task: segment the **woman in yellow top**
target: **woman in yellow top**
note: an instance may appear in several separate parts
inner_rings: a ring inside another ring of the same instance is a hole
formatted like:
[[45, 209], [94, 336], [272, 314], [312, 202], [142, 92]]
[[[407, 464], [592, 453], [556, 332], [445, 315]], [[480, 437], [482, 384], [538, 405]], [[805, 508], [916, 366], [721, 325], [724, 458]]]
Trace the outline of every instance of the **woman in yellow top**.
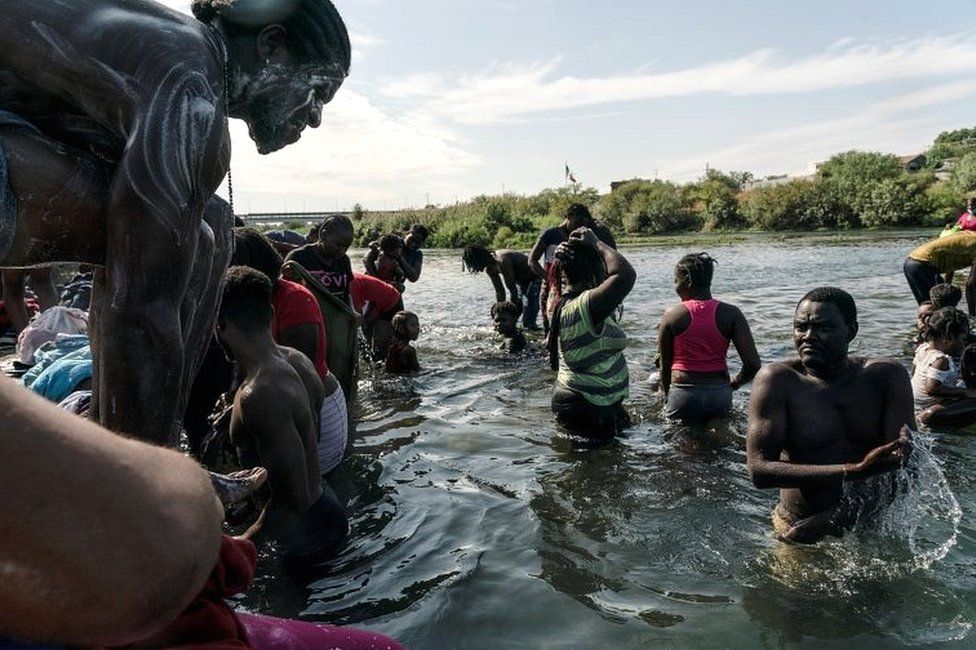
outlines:
[[[915, 248], [908, 256], [904, 264], [904, 274], [919, 305], [929, 299], [929, 292], [932, 287], [943, 282], [950, 282], [955, 271], [976, 265], [976, 231], [963, 231], [956, 234], [931, 240]], [[970, 273], [965, 292], [969, 314], [976, 316], [976, 267]]]

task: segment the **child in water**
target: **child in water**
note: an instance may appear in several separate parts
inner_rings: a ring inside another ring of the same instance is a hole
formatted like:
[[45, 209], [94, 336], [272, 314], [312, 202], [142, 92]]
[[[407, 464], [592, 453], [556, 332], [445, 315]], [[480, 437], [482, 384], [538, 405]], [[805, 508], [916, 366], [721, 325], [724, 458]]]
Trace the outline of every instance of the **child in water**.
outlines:
[[408, 374], [420, 371], [416, 350], [409, 344], [419, 338], [420, 330], [419, 319], [415, 313], [407, 311], [399, 311], [393, 318], [391, 322], [393, 337], [388, 349], [385, 368], [387, 373], [396, 374]]
[[919, 421], [932, 427], [964, 428], [976, 423], [976, 391], [967, 388], [956, 362], [963, 353], [966, 337], [969, 332], [969, 321], [965, 314], [953, 307], [945, 307], [932, 313], [925, 326], [925, 342], [917, 349], [913, 365], [912, 383], [915, 405]]
[[394, 286], [402, 293], [405, 287], [405, 275], [400, 266], [400, 260], [404, 247], [404, 240], [397, 235], [391, 234], [381, 237], [378, 243], [379, 251], [376, 261], [376, 277]]
[[511, 301], [493, 303], [491, 310], [491, 316], [494, 323], [495, 330], [505, 338], [502, 348], [511, 354], [521, 353], [526, 348], [526, 340], [524, 335], [518, 327], [518, 320], [522, 311], [519, 306]]

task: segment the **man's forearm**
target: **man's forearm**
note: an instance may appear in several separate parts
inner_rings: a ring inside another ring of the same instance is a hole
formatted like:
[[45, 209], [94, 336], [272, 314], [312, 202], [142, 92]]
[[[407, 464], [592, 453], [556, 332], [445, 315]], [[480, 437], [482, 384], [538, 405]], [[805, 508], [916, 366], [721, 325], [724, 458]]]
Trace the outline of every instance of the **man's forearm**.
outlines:
[[819, 465], [793, 463], [782, 461], [760, 461], [749, 463], [749, 471], [755, 486], [762, 488], [800, 488], [841, 483], [850, 469], [849, 465], [841, 464]]

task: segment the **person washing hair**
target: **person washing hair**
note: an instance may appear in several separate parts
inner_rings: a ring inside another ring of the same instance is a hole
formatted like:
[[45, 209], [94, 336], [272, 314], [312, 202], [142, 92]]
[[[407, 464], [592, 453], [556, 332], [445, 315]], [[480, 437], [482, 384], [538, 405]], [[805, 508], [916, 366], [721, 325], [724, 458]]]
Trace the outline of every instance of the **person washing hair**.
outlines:
[[[682, 302], [666, 310], [659, 326], [659, 349], [661, 364], [661, 386], [667, 397], [665, 416], [689, 423], [704, 423], [713, 418], [726, 417], [731, 413], [733, 391], [752, 380], [762, 365], [747, 320], [737, 307], [714, 299], [710, 291], [716, 262], [705, 253], [685, 255], [676, 266], [674, 276], [675, 290]], [[741, 370], [734, 378], [730, 378], [727, 362], [727, 354], [730, 342], [734, 345], [743, 365]]]
[[495, 303], [506, 302], [506, 288], [509, 296], [507, 300], [521, 308], [523, 327], [530, 330], [538, 330], [537, 320], [542, 282], [529, 267], [528, 258], [525, 254], [510, 250], [501, 250], [493, 252], [482, 246], [472, 245], [464, 249], [462, 257], [463, 268], [472, 273], [484, 272], [489, 276], [495, 291]]
[[629, 372], [623, 352], [627, 344], [627, 337], [612, 316], [634, 286], [636, 274], [629, 262], [618, 252], [598, 239], [591, 229], [581, 228], [572, 232], [568, 240], [555, 250], [556, 268], [561, 277], [564, 291], [553, 313], [549, 342], [550, 365], [558, 374], [552, 397], [551, 406], [558, 422], [572, 432], [599, 439], [610, 439], [630, 424], [630, 419], [622, 403], [629, 395]]

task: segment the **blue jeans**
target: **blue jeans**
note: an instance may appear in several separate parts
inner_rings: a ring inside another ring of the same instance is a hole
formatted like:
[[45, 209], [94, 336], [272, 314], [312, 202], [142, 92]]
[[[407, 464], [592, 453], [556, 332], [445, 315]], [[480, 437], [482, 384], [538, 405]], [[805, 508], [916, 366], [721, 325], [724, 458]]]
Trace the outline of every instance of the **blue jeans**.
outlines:
[[537, 320], [540, 308], [540, 295], [542, 283], [542, 278], [536, 278], [525, 288], [523, 297], [524, 307], [522, 318], [523, 327], [534, 329], [538, 327]]

